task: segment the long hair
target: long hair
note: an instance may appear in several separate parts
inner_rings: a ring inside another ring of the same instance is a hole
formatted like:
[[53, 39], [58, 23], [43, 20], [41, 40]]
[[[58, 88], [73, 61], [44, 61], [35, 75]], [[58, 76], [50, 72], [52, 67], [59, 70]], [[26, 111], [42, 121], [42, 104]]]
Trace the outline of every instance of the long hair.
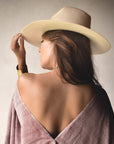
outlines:
[[101, 87], [101, 86], [96, 77], [93, 66], [92, 58], [91, 54], [90, 41], [87, 37], [79, 33], [71, 31], [65, 30], [51, 30], [46, 32], [42, 35], [43, 40], [44, 39], [45, 39], [49, 40], [54, 43], [54, 51], [59, 69], [61, 74], [61, 78], [67, 82], [73, 84], [73, 85], [86, 84], [93, 86], [97, 85], [97, 86]]

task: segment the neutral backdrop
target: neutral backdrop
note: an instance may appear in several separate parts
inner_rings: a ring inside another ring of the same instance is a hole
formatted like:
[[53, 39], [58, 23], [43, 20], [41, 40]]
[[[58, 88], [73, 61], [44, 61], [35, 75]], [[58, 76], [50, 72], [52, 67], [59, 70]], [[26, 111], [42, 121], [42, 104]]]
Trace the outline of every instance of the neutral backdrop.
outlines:
[[[85, 11], [91, 15], [92, 19], [92, 24], [91, 28], [102, 35], [110, 41], [111, 45], [111, 50], [105, 54], [93, 56], [93, 59], [97, 75], [100, 82], [107, 92], [109, 96], [113, 109], [114, 107], [114, 65], [114, 27], [113, 29], [114, 23], [114, 0], [0, 0], [0, 94], [1, 92], [0, 99], [0, 144], [4, 144], [4, 138], [6, 133], [7, 121], [9, 107], [13, 93], [15, 89], [17, 80], [17, 74], [16, 69], [17, 61], [16, 57], [10, 49], [10, 45], [12, 37], [16, 34], [22, 31], [25, 26], [31, 22], [43, 19], [48, 19], [55, 13], [60, 9], [65, 6], [71, 6], [79, 8]], [[40, 63], [40, 59], [38, 51], [38, 48], [33, 46], [26, 42], [25, 41], [25, 46], [27, 54], [27, 63], [29, 72], [34, 73], [41, 73], [48, 72], [48, 70], [41, 68]]]

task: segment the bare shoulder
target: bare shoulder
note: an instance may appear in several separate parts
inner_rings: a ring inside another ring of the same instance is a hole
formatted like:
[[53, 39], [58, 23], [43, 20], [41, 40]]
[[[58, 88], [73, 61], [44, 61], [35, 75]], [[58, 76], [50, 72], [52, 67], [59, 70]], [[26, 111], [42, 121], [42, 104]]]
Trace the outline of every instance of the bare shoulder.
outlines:
[[27, 86], [32, 84], [32, 85], [36, 83], [40, 83], [46, 81], [45, 77], [46, 78], [47, 77], [47, 73], [36, 74], [32, 73], [23, 73], [19, 78], [18, 76], [17, 84], [18, 86], [23, 85]]
[[42, 94], [44, 91], [44, 87], [45, 89], [48, 85], [47, 80], [48, 82], [49, 77], [48, 79], [48, 73], [35, 74], [33, 73], [26, 73], [22, 74], [18, 79], [17, 82], [17, 86], [19, 90], [21, 97], [23, 98], [27, 96], [27, 97], [31, 97], [32, 95], [32, 97], [37, 95], [37, 96]]
[[35, 78], [35, 74], [29, 73], [23, 73], [19, 78], [18, 76], [17, 85], [19, 89], [25, 88], [31, 86], [31, 82], [33, 82]]

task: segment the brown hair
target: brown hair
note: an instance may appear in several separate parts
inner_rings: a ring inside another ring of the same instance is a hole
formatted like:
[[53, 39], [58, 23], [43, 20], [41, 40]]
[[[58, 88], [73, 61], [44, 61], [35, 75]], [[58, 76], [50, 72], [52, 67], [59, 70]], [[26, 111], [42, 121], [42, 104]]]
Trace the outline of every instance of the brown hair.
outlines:
[[43, 40], [44, 39], [46, 39], [52, 41], [54, 44], [55, 45], [54, 50], [57, 62], [62, 78], [69, 83], [74, 84], [72, 85], [84, 84], [97, 85], [101, 86], [97, 79], [95, 77], [91, 55], [90, 41], [87, 37], [83, 35], [72, 31], [64, 30], [51, 30], [46, 32], [42, 35]]

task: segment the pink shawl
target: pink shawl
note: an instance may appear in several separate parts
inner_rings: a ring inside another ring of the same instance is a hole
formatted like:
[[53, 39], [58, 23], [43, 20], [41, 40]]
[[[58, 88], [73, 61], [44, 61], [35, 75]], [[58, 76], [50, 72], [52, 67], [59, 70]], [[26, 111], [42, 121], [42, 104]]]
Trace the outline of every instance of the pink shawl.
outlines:
[[17, 86], [16, 87], [16, 88], [12, 98], [10, 107], [9, 112], [7, 131], [5, 139], [5, 144], [114, 144], [114, 115], [110, 101], [106, 93], [103, 89], [96, 90], [96, 94], [95, 95], [80, 113], [56, 138], [53, 138], [41, 123], [35, 119], [35, 118], [32, 114], [27, 108], [25, 104], [23, 102], [19, 93]]

